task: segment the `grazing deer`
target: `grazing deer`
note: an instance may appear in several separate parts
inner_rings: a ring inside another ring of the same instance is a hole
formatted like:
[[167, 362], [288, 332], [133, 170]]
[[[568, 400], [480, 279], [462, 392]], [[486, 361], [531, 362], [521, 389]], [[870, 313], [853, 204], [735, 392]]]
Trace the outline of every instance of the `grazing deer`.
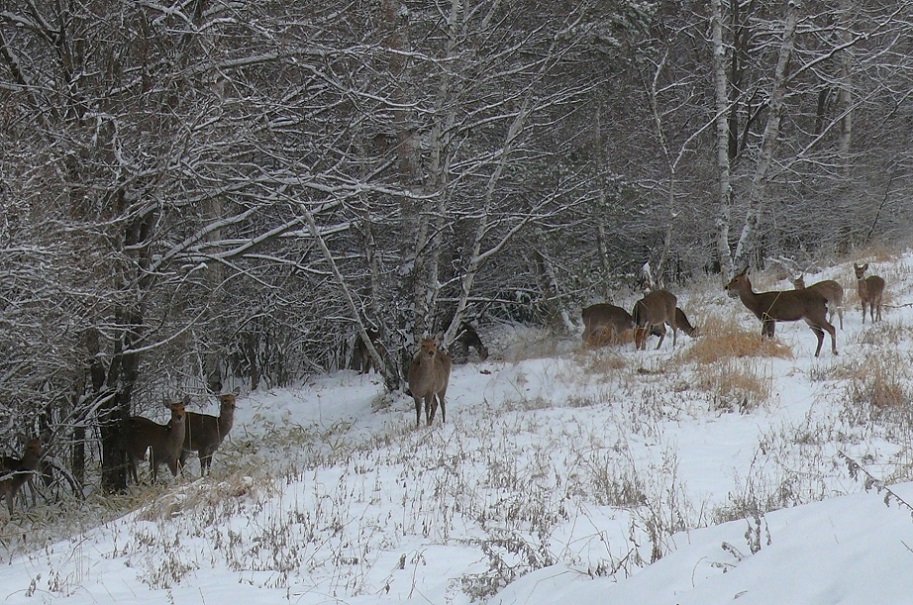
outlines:
[[16, 466], [11, 468], [4, 468], [0, 475], [0, 497], [5, 497], [10, 516], [13, 514], [15, 497], [19, 490], [32, 476], [37, 469], [42, 455], [42, 441], [38, 438], [32, 438], [26, 444], [24, 455], [21, 460], [13, 458], [4, 458], [5, 462], [17, 462]]
[[675, 326], [679, 329], [684, 331], [689, 337], [696, 338], [700, 336], [700, 328], [692, 325], [683, 311], [678, 307], [675, 308]]
[[144, 417], [132, 416], [128, 419], [128, 430], [126, 442], [131, 474], [135, 483], [139, 484], [136, 467], [138, 462], [146, 459], [146, 451], [151, 447], [150, 465], [152, 472], [152, 481], [156, 482], [158, 467], [162, 464], [167, 464], [173, 476], [177, 476], [185, 435], [186, 405], [190, 400], [188, 395], [183, 401], [168, 405], [171, 411], [171, 418], [167, 424], [160, 425]]
[[201, 468], [201, 477], [209, 472], [213, 454], [232, 429], [234, 412], [236, 405], [236, 395], [231, 393], [219, 394], [220, 410], [220, 417], [192, 412], [186, 412], [185, 427], [185, 434], [180, 459], [180, 466], [184, 466], [188, 455], [193, 451], [198, 451]]
[[648, 293], [641, 299], [635, 303], [632, 315], [635, 326], [634, 331], [634, 340], [637, 349], [644, 349], [647, 335], [652, 332], [655, 327], [660, 333], [660, 339], [656, 349], [659, 349], [665, 337], [665, 324], [669, 324], [673, 331], [673, 349], [677, 340], [676, 306], [677, 298], [670, 291], [659, 289]]
[[828, 311], [828, 321], [833, 323], [833, 318], [836, 311], [839, 316], [841, 331], [844, 327], [843, 322], [844, 290], [842, 286], [837, 282], [833, 280], [825, 280], [818, 282], [806, 287], [803, 275], [797, 278], [792, 280], [795, 289], [798, 290], [808, 289], [817, 291], [823, 295], [827, 301]]
[[440, 404], [442, 424], [445, 422], [445, 398], [452, 362], [450, 356], [445, 352], [439, 349], [438, 345], [441, 335], [435, 337], [427, 337], [421, 340], [419, 349], [413, 358], [408, 371], [408, 381], [411, 394], [415, 402], [416, 416], [416, 427], [420, 426], [422, 402], [424, 399], [427, 424], [432, 424], [438, 404]]
[[485, 361], [488, 356], [488, 351], [482, 342], [477, 332], [469, 322], [465, 321], [461, 323], [454, 341], [455, 344], [459, 344], [465, 351], [467, 356], [470, 347], [475, 349], [480, 361]]
[[582, 339], [585, 346], [596, 347], [619, 342], [621, 333], [634, 328], [634, 318], [623, 308], [607, 303], [597, 303], [582, 309], [582, 316], [584, 327]]
[[854, 262], [854, 269], [857, 281], [858, 295], [860, 299], [862, 307], [862, 323], [865, 324], [866, 308], [867, 303], [873, 324], [876, 320], [876, 307], [877, 309], [877, 321], [881, 321], [881, 312], [883, 293], [885, 285], [884, 279], [878, 276], [872, 275], [866, 278], [864, 275], [869, 265], [859, 266]]
[[830, 334], [833, 354], [837, 355], [835, 329], [827, 320], [827, 301], [819, 291], [809, 289], [786, 291], [772, 291], [755, 294], [745, 268], [742, 272], [734, 276], [724, 289], [731, 293], [737, 293], [742, 302], [762, 323], [762, 334], [773, 338], [777, 321], [793, 321], [804, 320], [815, 334], [818, 341], [815, 356], [818, 357], [822, 346], [825, 330]]

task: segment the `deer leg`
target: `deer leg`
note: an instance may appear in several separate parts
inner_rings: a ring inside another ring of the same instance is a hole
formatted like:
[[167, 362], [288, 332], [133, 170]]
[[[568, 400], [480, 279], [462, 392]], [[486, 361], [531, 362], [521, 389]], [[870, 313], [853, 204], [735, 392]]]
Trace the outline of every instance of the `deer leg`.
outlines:
[[820, 327], [814, 326], [809, 326], [815, 334], [817, 339], [817, 345], [816, 350], [815, 357], [818, 357], [823, 343], [824, 331]]
[[208, 447], [205, 452], [203, 451], [200, 452], [201, 476], [207, 475], [211, 473], [211, 464], [214, 450]]
[[436, 396], [432, 391], [426, 398], [426, 413], [427, 425], [430, 426], [433, 422], [437, 407], [437, 400]]
[[838, 353], [836, 343], [836, 338], [834, 326], [830, 326], [826, 326], [825, 329], [830, 328], [828, 331], [830, 335], [831, 339], [832, 347], [832, 354], [837, 355]]
[[414, 398], [416, 414], [416, 428], [420, 427], [421, 413], [422, 402], [422, 398], [416, 395]]
[[[659, 324], [658, 329], [660, 333], [660, 337], [656, 349], [657, 350], [660, 348], [665, 338], [666, 332], [665, 324]], [[646, 334], [649, 335], [652, 330], [653, 326], [652, 324], [648, 326]]]
[[441, 416], [442, 424], [444, 424], [446, 419], [445, 408], [445, 393], [441, 392], [439, 395], [439, 401], [441, 412]]

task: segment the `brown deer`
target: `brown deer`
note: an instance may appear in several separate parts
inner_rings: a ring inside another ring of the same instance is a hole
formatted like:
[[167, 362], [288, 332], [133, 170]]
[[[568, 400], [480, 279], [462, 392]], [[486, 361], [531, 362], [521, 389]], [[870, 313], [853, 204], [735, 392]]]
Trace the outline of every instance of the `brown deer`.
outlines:
[[[608, 303], [597, 303], [582, 310], [584, 329], [582, 338], [584, 346], [597, 347], [621, 342], [623, 332], [634, 329], [634, 320], [632, 315], [622, 308]], [[692, 326], [687, 317], [681, 309], [676, 306], [675, 320], [676, 326], [690, 336], [695, 337], [699, 336], [699, 328]], [[651, 327], [650, 335], [663, 336], [665, 332], [665, 324]]]
[[686, 333], [689, 337], [696, 338], [700, 336], [700, 328], [692, 325], [683, 311], [678, 307], [675, 308], [675, 326]]
[[873, 275], [865, 278], [865, 273], [868, 268], [868, 263], [862, 266], [860, 266], [854, 263], [854, 269], [857, 281], [857, 288], [862, 307], [862, 323], [865, 324], [866, 310], [867, 304], [873, 324], [876, 320], [876, 307], [877, 309], [877, 321], [882, 321], [881, 313], [883, 293], [885, 286], [885, 282], [883, 278]]
[[584, 327], [582, 339], [585, 346], [596, 347], [611, 343], [616, 343], [620, 341], [620, 335], [626, 330], [633, 329], [634, 325], [633, 317], [625, 309], [609, 303], [597, 303], [582, 309], [582, 316]]
[[425, 404], [426, 419], [428, 426], [432, 424], [438, 404], [440, 404], [442, 424], [445, 422], [445, 398], [452, 362], [450, 356], [438, 346], [441, 335], [435, 337], [426, 337], [420, 342], [420, 346], [410, 365], [408, 373], [408, 381], [411, 394], [415, 402], [416, 416], [416, 427], [420, 426], [422, 400]]
[[732, 278], [725, 288], [730, 293], [737, 293], [742, 302], [762, 323], [762, 334], [773, 338], [777, 321], [793, 321], [804, 320], [815, 334], [818, 341], [815, 356], [818, 357], [822, 346], [825, 330], [830, 334], [833, 354], [837, 355], [835, 329], [827, 320], [827, 301], [819, 291], [809, 289], [786, 291], [774, 291], [755, 293], [748, 277], [747, 268]]
[[[359, 374], [367, 374], [373, 366], [373, 361], [368, 351], [368, 347], [357, 333], [355, 338], [350, 366], [352, 368], [358, 370]], [[366, 333], [372, 344], [376, 348], [382, 346], [380, 343], [380, 333], [379, 329], [373, 326], [367, 326]]]
[[186, 406], [190, 400], [189, 395], [181, 402], [168, 404], [172, 416], [166, 425], [160, 425], [142, 416], [131, 416], [128, 420], [128, 429], [126, 443], [131, 475], [135, 483], [139, 484], [136, 467], [138, 462], [146, 459], [146, 451], [151, 447], [150, 464], [153, 483], [157, 478], [158, 467], [162, 464], [167, 464], [173, 476], [177, 476], [185, 436]]
[[0, 497], [5, 497], [10, 517], [13, 513], [15, 496], [20, 489], [32, 476], [38, 468], [43, 451], [42, 443], [40, 438], [32, 438], [26, 444], [24, 455], [21, 460], [13, 458], [4, 458], [5, 462], [9, 462], [11, 466], [14, 461], [18, 464], [11, 468], [4, 468], [0, 474]]
[[669, 324], [673, 331], [673, 349], [676, 343], [678, 326], [675, 319], [677, 299], [671, 292], [663, 289], [657, 289], [648, 293], [641, 299], [635, 303], [632, 315], [635, 326], [634, 331], [634, 340], [637, 349], [644, 349], [647, 335], [652, 332], [655, 327], [660, 333], [660, 339], [656, 349], [660, 348], [665, 336], [665, 324]]
[[462, 321], [454, 340], [454, 344], [459, 344], [467, 357], [470, 348], [475, 349], [480, 361], [486, 361], [488, 357], [488, 351], [474, 327], [468, 321]]
[[180, 459], [181, 468], [185, 465], [187, 457], [192, 451], [197, 451], [199, 457], [202, 477], [209, 472], [213, 455], [232, 428], [234, 412], [236, 405], [236, 395], [232, 393], [218, 395], [220, 406], [220, 417], [192, 412], [186, 412], [185, 427], [185, 434]]
[[818, 282], [806, 287], [803, 275], [792, 280], [795, 289], [798, 290], [808, 289], [817, 291], [823, 295], [827, 301], [828, 311], [828, 321], [832, 323], [835, 312], [836, 311], [839, 316], [841, 331], [844, 327], [843, 323], [844, 289], [837, 281], [831, 280], [825, 280]]

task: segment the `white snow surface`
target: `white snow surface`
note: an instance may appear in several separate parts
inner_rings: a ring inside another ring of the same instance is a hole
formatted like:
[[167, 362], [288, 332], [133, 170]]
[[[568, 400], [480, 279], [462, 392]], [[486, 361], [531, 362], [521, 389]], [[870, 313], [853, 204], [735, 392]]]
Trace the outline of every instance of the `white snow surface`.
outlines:
[[[770, 389], [762, 400], [701, 385], [720, 372], [678, 358], [696, 342], [681, 334], [674, 352], [670, 336], [659, 350], [635, 351], [632, 345], [582, 352], [578, 335], [561, 339], [510, 325], [484, 333], [493, 358], [454, 367], [447, 396], [447, 422], [416, 428], [413, 402], [404, 395], [385, 397], [379, 377], [342, 371], [289, 388], [241, 393], [232, 434], [215, 456], [212, 476], [200, 480], [198, 466], [161, 488], [141, 488], [150, 502], [127, 516], [92, 523], [84, 518], [64, 535], [66, 511], [41, 501], [33, 515], [20, 509], [0, 531], [0, 599], [9, 604], [53, 602], [68, 605], [123, 603], [228, 604], [425, 603], [710, 605], [720, 603], [779, 605], [913, 604], [913, 517], [910, 402], [913, 391], [913, 309], [913, 257], [908, 253], [887, 260], [865, 259], [888, 283], [888, 303], [881, 324], [862, 324], [850, 262], [806, 277], [807, 282], [835, 278], [848, 290], [843, 330], [837, 329], [839, 356], [833, 356], [827, 339], [818, 360], [813, 357], [815, 338], [804, 323], [777, 324], [777, 339], [792, 348], [792, 358], [737, 358], [724, 363], [723, 374], [745, 370]], [[679, 295], [679, 305], [701, 326], [714, 315], [733, 319], [760, 334], [760, 322], [711, 280]], [[879, 388], [899, 393], [903, 403], [886, 409], [872, 405]], [[788, 281], [760, 275], [754, 289], [791, 289]], [[844, 453], [879, 481], [867, 491], [864, 472], [852, 477]], [[56, 521], [34, 528], [41, 510]], [[212, 401], [205, 412], [219, 413]]]

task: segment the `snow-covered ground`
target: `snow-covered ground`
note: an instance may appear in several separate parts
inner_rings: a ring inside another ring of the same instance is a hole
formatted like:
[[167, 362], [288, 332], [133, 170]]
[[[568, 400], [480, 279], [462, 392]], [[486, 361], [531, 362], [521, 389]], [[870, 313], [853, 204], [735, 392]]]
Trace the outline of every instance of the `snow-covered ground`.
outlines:
[[[832, 355], [827, 341], [818, 359], [813, 358], [815, 338], [804, 323], [777, 325], [777, 340], [790, 348], [793, 356], [728, 358], [714, 363], [687, 361], [684, 354], [697, 343], [682, 335], [674, 352], [669, 338], [660, 351], [634, 351], [633, 345], [583, 352], [575, 339], [559, 341], [529, 329], [503, 327], [486, 335], [494, 354], [487, 362], [455, 366], [448, 391], [447, 424], [417, 429], [411, 399], [385, 396], [378, 377], [347, 371], [320, 377], [294, 388], [241, 394], [231, 438], [215, 456], [212, 478], [176, 480], [165, 488], [143, 488], [151, 502], [137, 511], [68, 535], [49, 538], [64, 523], [47, 519], [67, 514], [44, 504], [27, 516], [20, 511], [0, 532], [0, 594], [6, 603], [277, 603], [445, 603], [708, 604], [730, 602], [768, 604], [913, 603], [913, 575], [904, 572], [913, 562], [913, 500], [910, 398], [913, 394], [913, 309], [913, 255], [887, 260], [871, 259], [871, 270], [887, 279], [889, 297], [883, 323], [862, 325], [850, 262], [806, 278], [808, 283], [834, 277], [848, 289], [845, 329], [837, 331], [839, 356]], [[734, 321], [759, 334], [761, 325], [741, 304], [708, 280], [706, 288], [680, 292], [680, 305], [697, 325]], [[847, 457], [890, 488], [866, 490], [866, 473], [850, 474]], [[789, 282], [758, 277], [755, 289], [791, 289]]]

